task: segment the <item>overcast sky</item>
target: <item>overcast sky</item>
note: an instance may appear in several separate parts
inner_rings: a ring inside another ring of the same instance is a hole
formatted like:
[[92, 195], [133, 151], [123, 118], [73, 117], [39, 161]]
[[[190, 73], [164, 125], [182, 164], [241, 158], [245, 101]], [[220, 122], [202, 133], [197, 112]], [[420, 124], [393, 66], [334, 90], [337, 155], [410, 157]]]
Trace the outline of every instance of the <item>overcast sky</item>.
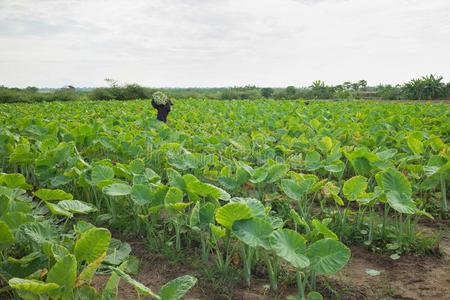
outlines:
[[450, 0], [145, 0], [69, 0], [0, 0], [0, 85], [24, 87], [29, 85], [43, 87], [59, 87], [69, 84], [77, 86], [105, 86], [104, 78], [113, 78], [122, 83], [135, 83], [156, 87], [174, 87], [227, 86], [253, 84], [260, 86], [305, 86], [319, 78], [330, 84], [366, 79], [372, 86], [381, 83], [402, 83], [412, 78], [431, 73], [443, 75], [446, 81], [450, 81]]

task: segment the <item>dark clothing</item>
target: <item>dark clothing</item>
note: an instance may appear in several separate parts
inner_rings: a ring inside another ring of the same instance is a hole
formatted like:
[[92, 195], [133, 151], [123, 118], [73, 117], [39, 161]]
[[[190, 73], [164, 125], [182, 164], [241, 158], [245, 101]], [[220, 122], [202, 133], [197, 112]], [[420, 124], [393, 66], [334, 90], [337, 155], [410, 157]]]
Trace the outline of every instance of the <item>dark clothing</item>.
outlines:
[[157, 104], [152, 100], [152, 105], [156, 110], [157, 108], [157, 118], [158, 120], [163, 122], [167, 122], [167, 116], [171, 110], [172, 102], [169, 100], [167, 103], [163, 105], [159, 105]]

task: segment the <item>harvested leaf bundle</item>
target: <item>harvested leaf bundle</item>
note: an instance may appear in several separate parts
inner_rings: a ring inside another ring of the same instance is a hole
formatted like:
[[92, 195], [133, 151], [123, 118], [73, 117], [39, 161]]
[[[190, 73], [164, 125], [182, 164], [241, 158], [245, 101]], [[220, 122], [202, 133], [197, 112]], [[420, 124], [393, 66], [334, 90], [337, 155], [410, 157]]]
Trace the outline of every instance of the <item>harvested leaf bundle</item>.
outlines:
[[152, 98], [154, 102], [158, 105], [165, 105], [169, 100], [168, 96], [162, 92], [158, 91], [154, 93], [153, 92]]

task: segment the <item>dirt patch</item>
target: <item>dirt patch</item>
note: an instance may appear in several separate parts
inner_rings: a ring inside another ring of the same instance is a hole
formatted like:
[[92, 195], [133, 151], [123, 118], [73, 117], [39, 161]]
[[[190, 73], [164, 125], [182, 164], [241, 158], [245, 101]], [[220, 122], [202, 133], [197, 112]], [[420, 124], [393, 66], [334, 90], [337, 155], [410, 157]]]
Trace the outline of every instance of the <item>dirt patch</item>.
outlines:
[[[347, 266], [340, 272], [335, 277], [338, 281], [349, 287], [360, 289], [364, 297], [358, 299], [423, 299], [446, 300], [450, 299], [450, 261], [448, 256], [438, 257], [426, 256], [428, 257], [422, 257], [411, 255], [405, 255], [397, 260], [393, 260], [387, 255], [382, 255], [368, 252], [366, 249], [359, 247], [352, 247], [352, 258]], [[380, 272], [380, 276], [371, 276], [365, 271], [369, 269], [375, 270]], [[443, 244], [440, 248], [446, 248]]]

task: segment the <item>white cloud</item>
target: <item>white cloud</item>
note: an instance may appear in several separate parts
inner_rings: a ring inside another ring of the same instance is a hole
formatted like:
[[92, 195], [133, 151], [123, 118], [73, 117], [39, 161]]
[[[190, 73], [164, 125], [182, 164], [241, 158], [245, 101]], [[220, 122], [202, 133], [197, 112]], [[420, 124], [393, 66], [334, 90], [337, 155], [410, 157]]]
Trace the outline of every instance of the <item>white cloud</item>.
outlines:
[[151, 86], [222, 86], [252, 84], [268, 86], [307, 85], [315, 79], [322, 79], [330, 83], [366, 78], [371, 85], [383, 82], [399, 83], [427, 73], [437, 73], [450, 80], [450, 0], [423, 1], [419, 0], [319, 0], [154, 0], [150, 1], [100, 0], [18, 0], [12, 1], [0, 0], [0, 85], [17, 86], [37, 85], [58, 87], [67, 84], [86, 86], [102, 85], [104, 78], [111, 77], [123, 82], [134, 82]]

